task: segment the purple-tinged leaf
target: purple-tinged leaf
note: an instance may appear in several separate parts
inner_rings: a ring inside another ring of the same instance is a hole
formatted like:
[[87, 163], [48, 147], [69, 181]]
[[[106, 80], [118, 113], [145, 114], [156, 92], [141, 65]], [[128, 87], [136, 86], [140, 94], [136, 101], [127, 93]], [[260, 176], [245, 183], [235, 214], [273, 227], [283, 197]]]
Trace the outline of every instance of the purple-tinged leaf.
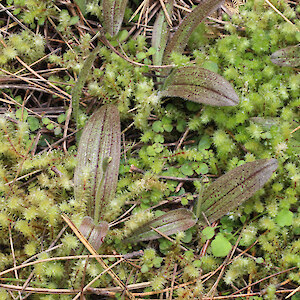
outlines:
[[275, 52], [271, 55], [271, 61], [275, 64], [281, 66], [296, 67], [300, 65], [300, 44], [282, 49], [281, 49]]
[[125, 10], [127, 4], [127, 0], [103, 0], [102, 4], [103, 16], [104, 19], [103, 26], [106, 32], [108, 32], [111, 36], [115, 36], [119, 31], [121, 27], [124, 16]]
[[[203, 191], [201, 206], [201, 212], [203, 212], [210, 223], [211, 223], [220, 218], [237, 207], [249, 198], [266, 183], [273, 173], [277, 168], [278, 164], [276, 159], [263, 159], [247, 163], [228, 172], [219, 178]], [[200, 213], [199, 219], [203, 223], [204, 221]]]
[[219, 75], [209, 70], [201, 68], [197, 66], [189, 66], [185, 67], [180, 67], [172, 71], [165, 81], [161, 96], [178, 97], [199, 103], [202, 103], [214, 106], [233, 106], [238, 104], [239, 100], [237, 95], [229, 82]]
[[192, 33], [201, 22], [209, 15], [213, 12], [221, 5], [224, 0], [206, 0], [202, 2], [186, 16], [169, 42], [166, 48], [164, 56], [164, 63], [166, 64], [170, 63], [170, 57], [172, 52], [182, 53], [187, 44], [189, 38]]
[[120, 135], [120, 121], [118, 109], [113, 105], [104, 105], [91, 116], [83, 130], [79, 144], [77, 158], [77, 165], [74, 174], [74, 186], [75, 198], [79, 201], [83, 200], [87, 202], [88, 216], [92, 217], [95, 223], [102, 219], [106, 206], [113, 198], [115, 194], [117, 184], [120, 159], [120, 146], [121, 142]]
[[165, 235], [170, 235], [182, 231], [186, 230], [190, 228], [196, 224], [197, 220], [193, 212], [187, 209], [182, 208], [174, 210], [168, 212], [163, 215], [148, 222], [133, 232], [130, 237], [126, 238], [124, 242], [138, 243], [136, 242], [152, 240], [162, 237], [159, 233], [151, 229], [154, 228], [160, 232]]
[[97, 249], [101, 246], [108, 231], [109, 227], [108, 223], [104, 221], [102, 221], [97, 225], [95, 226], [93, 219], [91, 217], [85, 216], [82, 221], [81, 226], [80, 224], [79, 230], [95, 249]]

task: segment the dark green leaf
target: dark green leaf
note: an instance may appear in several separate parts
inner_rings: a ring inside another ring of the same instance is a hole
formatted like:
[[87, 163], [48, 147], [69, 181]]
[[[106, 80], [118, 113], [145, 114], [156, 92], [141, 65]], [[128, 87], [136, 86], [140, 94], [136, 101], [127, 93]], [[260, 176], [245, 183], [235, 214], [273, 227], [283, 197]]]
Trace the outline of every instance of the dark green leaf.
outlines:
[[95, 227], [95, 225], [92, 218], [87, 216], [86, 215], [83, 219], [81, 224], [79, 228], [80, 231], [84, 236], [96, 250], [101, 246], [108, 231], [109, 227], [107, 222], [103, 221], [102, 221], [97, 225]]
[[130, 242], [135, 243], [140, 241], [144, 241], [153, 240], [162, 237], [159, 233], [153, 230], [152, 227], [156, 229], [165, 235], [170, 235], [182, 231], [186, 230], [190, 228], [195, 225], [197, 221], [194, 214], [188, 209], [182, 208], [170, 211], [163, 215], [150, 221], [139, 228], [132, 233], [130, 237], [126, 238], [125, 242]]
[[219, 75], [211, 71], [195, 66], [188, 66], [186, 67], [180, 67], [174, 70], [166, 79], [161, 96], [178, 97], [199, 103], [202, 103], [214, 106], [233, 106], [238, 104], [239, 100], [237, 95], [229, 82]]
[[275, 64], [281, 66], [283, 66], [296, 67], [300, 65], [300, 44], [282, 49], [281, 49], [275, 52], [271, 55], [271, 61]]
[[77, 158], [78, 160], [74, 175], [74, 187], [75, 197], [78, 201], [83, 200], [87, 202], [88, 212], [88, 216], [92, 217], [96, 224], [103, 216], [104, 210], [106, 206], [113, 198], [115, 193], [118, 177], [120, 158], [120, 122], [118, 109], [113, 105], [104, 105], [91, 116], [84, 129], [79, 144]]
[[102, 4], [103, 8], [103, 15], [104, 21], [103, 26], [106, 32], [108, 32], [111, 36], [115, 36], [119, 31], [121, 27], [124, 16], [125, 10], [127, 4], [127, 0], [103, 0]]
[[[211, 223], [220, 218], [237, 207], [249, 198], [264, 185], [276, 169], [278, 164], [276, 159], [263, 159], [247, 163], [232, 170], [219, 178], [206, 189], [204, 191], [202, 197], [201, 210], [205, 215], [209, 221]], [[204, 221], [200, 214], [198, 217], [203, 224]]]
[[220, 6], [223, 0], [205, 0], [194, 9], [186, 16], [169, 42], [166, 47], [163, 60], [165, 64], [170, 63], [170, 58], [172, 51], [182, 53], [187, 44], [189, 38], [192, 33], [196, 28], [203, 20]]

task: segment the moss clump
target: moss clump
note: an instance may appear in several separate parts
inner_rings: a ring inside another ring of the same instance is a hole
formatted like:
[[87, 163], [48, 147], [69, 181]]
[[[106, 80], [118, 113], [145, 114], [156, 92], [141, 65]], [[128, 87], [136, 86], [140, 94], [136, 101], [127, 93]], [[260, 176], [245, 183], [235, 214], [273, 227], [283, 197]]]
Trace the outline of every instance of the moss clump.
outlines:
[[[202, 228], [194, 228], [175, 236], [172, 242], [162, 238], [149, 244], [129, 245], [123, 243], [122, 238], [150, 219], [174, 207], [191, 205], [204, 185], [208, 185], [216, 177], [246, 162], [261, 158], [276, 157], [280, 166], [269, 183], [242, 207], [222, 218], [214, 233], [233, 246], [238, 240], [238, 247], [242, 249], [252, 246], [245, 256], [235, 259], [225, 270], [218, 287], [220, 293], [231, 291], [230, 284], [242, 289], [246, 280], [257, 281], [271, 274], [293, 268], [255, 286], [254, 291], [265, 291], [268, 298], [274, 297], [278, 284], [289, 278], [292, 287], [300, 283], [297, 268], [300, 260], [298, 239], [300, 219], [297, 203], [299, 191], [298, 131], [292, 132], [297, 126], [299, 99], [299, 75], [294, 68], [279, 67], [271, 63], [270, 55], [277, 50], [299, 42], [299, 34], [295, 28], [300, 24], [295, 16], [300, 7], [292, 8], [283, 0], [276, 4], [296, 26], [289, 24], [261, 1], [249, 1], [240, 8], [240, 12], [227, 19], [223, 38], [212, 41], [208, 48], [203, 45], [203, 35], [198, 39], [195, 33], [189, 44], [192, 55], [173, 55], [173, 60], [179, 64], [188, 64], [192, 61], [203, 67], [216, 71], [232, 83], [241, 100], [239, 107], [214, 108], [176, 99], [158, 99], [157, 94], [157, 80], [144, 75], [149, 72], [148, 67], [137, 67], [103, 46], [88, 77], [81, 104], [86, 116], [96, 107], [104, 103], [115, 103], [120, 111], [124, 133], [120, 172], [116, 198], [110, 203], [109, 215], [105, 219], [114, 220], [130, 209], [131, 220], [112, 227], [98, 253], [104, 254], [119, 253], [125, 254], [144, 248], [143, 256], [117, 264], [113, 270], [126, 284], [149, 283], [139, 291], [149, 293], [150, 297], [157, 298], [155, 291], [170, 287], [174, 277], [176, 286], [172, 297], [180, 299], [197, 298], [210, 292], [219, 275], [208, 277], [208, 273], [217, 269], [223, 262], [223, 257], [218, 257], [213, 248], [218, 239], [211, 245], [202, 234]], [[60, 114], [56, 122], [50, 117], [33, 118], [27, 111], [35, 102], [26, 102], [24, 94], [18, 90], [13, 96], [16, 113], [0, 119], [0, 194], [0, 242], [3, 250], [0, 256], [1, 270], [14, 265], [9, 242], [10, 227], [17, 264], [36, 256], [41, 259], [82, 253], [83, 248], [71, 231], [64, 232], [58, 241], [63, 244], [49, 252], [45, 252], [64, 226], [60, 214], [66, 212], [78, 226], [86, 210], [85, 203], [73, 199], [72, 179], [75, 162], [74, 145], [66, 152], [58, 149], [32, 155], [36, 140], [38, 152], [44, 147], [49, 136], [51, 142], [63, 137], [63, 129], [67, 127], [68, 114]], [[15, 15], [32, 28], [41, 28], [49, 15], [57, 25], [51, 29], [69, 43], [45, 59], [49, 66], [62, 68], [48, 78], [50, 82], [69, 94], [91, 47], [91, 32], [81, 32], [76, 23], [81, 21], [63, 6], [54, 12], [53, 1], [6, 1], [21, 9]], [[51, 288], [80, 288], [104, 271], [95, 260], [53, 261], [35, 265], [32, 286]], [[45, 55], [45, 41], [40, 35], [21, 30], [4, 38], [6, 45], [0, 49], [0, 64], [3, 69], [11, 72], [22, 69], [16, 55], [29, 65]], [[134, 61], [149, 64], [154, 50], [148, 46], [146, 37], [127, 38], [128, 32], [123, 31], [109, 42]], [[114, 286], [114, 282], [107, 273], [93, 283], [94, 288]], [[101, 7], [97, 1], [89, 1], [87, 11], [100, 18]], [[69, 102], [54, 93], [50, 96], [55, 106], [68, 106]], [[19, 272], [20, 284], [24, 283], [31, 271], [22, 268]], [[197, 177], [201, 179], [179, 184], [176, 178]], [[43, 107], [47, 107], [49, 94], [38, 97]], [[118, 260], [116, 256], [104, 259], [110, 265]], [[1, 299], [9, 298], [5, 290], [0, 290]], [[50, 50], [57, 46], [54, 41], [47, 41]], [[57, 299], [57, 296], [45, 296], [38, 299]], [[36, 131], [43, 129], [40, 139], [36, 138]], [[142, 174], [133, 171], [132, 165], [142, 170]], [[74, 297], [60, 295], [60, 300]], [[73, 133], [71, 121], [69, 131]], [[183, 251], [181, 244], [189, 250]], [[197, 32], [204, 32], [203, 26]]]

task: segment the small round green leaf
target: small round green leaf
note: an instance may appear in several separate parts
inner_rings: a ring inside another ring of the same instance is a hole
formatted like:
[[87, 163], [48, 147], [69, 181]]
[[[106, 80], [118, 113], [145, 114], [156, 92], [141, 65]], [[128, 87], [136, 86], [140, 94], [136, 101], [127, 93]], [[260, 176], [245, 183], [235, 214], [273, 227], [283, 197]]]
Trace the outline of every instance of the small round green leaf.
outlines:
[[185, 175], [188, 176], [192, 176], [194, 172], [192, 168], [189, 164], [184, 164], [184, 165], [180, 167], [180, 171]]
[[280, 211], [276, 217], [275, 220], [278, 225], [282, 227], [287, 226], [288, 226], [292, 225], [293, 217], [293, 213], [287, 209], [284, 209]]
[[206, 240], [210, 239], [214, 236], [215, 232], [214, 228], [213, 227], [209, 227], [209, 226], [205, 228], [204, 228], [202, 232], [203, 235], [205, 236]]
[[211, 245], [212, 252], [214, 256], [219, 257], [224, 257], [228, 255], [232, 247], [231, 243], [222, 235], [224, 234], [218, 234], [212, 242]]
[[34, 117], [30, 116], [29, 115], [27, 122], [28, 120], [29, 127], [31, 131], [34, 131], [40, 128], [40, 123], [38, 119]]

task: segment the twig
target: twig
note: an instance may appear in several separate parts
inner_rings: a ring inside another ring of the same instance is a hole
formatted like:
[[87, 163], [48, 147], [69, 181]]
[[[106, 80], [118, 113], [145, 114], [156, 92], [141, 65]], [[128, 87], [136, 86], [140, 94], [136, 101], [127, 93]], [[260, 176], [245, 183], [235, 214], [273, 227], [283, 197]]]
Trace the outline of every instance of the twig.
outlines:
[[[14, 249], [13, 244], [11, 229], [11, 225], [10, 223], [8, 227], [9, 231], [9, 238], [10, 244], [12, 255], [14, 267], [16, 267], [16, 261]], [[16, 269], [14, 270], [15, 276], [16, 277], [14, 278], [19, 279], [18, 273]], [[19, 296], [21, 300], [22, 298], [21, 293], [19, 291]]]
[[282, 14], [269, 0], [265, 0], [266, 3], [276, 12], [286, 21], [295, 27], [296, 27], [297, 31], [299, 31], [299, 30], [294, 23], [293, 23]]

